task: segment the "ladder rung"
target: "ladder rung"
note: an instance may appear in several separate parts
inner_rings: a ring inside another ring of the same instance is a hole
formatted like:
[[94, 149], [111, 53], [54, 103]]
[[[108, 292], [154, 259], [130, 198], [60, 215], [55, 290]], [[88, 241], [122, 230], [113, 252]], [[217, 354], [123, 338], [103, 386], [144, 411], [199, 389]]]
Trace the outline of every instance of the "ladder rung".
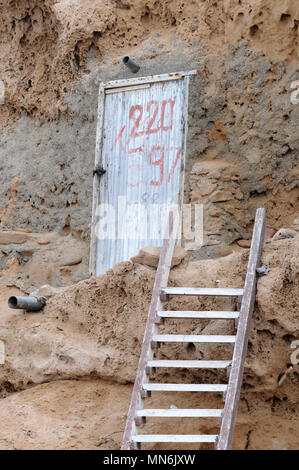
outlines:
[[240, 288], [201, 288], [179, 287], [168, 287], [161, 289], [161, 293], [165, 294], [174, 295], [198, 295], [227, 296], [242, 296], [244, 289]]
[[159, 317], [166, 318], [192, 318], [213, 319], [235, 319], [239, 318], [239, 311], [158, 311], [157, 314]]
[[183, 368], [226, 368], [231, 365], [232, 361], [215, 361], [193, 360], [151, 360], [153, 361], [148, 361], [147, 366], [152, 367]]
[[158, 343], [163, 342], [178, 342], [199, 343], [234, 343], [236, 337], [232, 335], [154, 335], [151, 340]]
[[207, 442], [215, 443], [219, 435], [176, 435], [148, 434], [139, 434], [131, 437], [134, 442], [179, 442], [185, 443], [190, 442], [199, 443], [204, 442], [209, 443]]
[[227, 384], [170, 384], [166, 384], [152, 383], [143, 384], [143, 389], [149, 391], [180, 391], [185, 392], [183, 391], [198, 392], [225, 392], [227, 389]]
[[137, 417], [218, 417], [218, 418], [222, 416], [223, 410], [221, 409], [145, 409], [137, 411]]

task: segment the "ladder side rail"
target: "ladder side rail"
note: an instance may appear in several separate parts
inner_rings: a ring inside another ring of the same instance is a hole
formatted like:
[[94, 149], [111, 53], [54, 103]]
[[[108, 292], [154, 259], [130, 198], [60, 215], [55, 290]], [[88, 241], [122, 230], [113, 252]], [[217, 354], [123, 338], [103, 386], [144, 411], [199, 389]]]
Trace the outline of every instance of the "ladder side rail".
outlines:
[[250, 325], [255, 302], [257, 275], [255, 270], [259, 267], [264, 241], [266, 219], [266, 212], [264, 208], [259, 208], [256, 212], [254, 227], [247, 270], [244, 287], [244, 292], [240, 312], [239, 322], [233, 356], [232, 366], [231, 368], [223, 415], [222, 417], [219, 438], [216, 445], [216, 450], [230, 450], [232, 446], [233, 437], [239, 402], [245, 361], [246, 357], [250, 330]]
[[148, 377], [146, 373], [146, 368], [147, 362], [153, 358], [153, 351], [151, 345], [152, 335], [157, 332], [157, 327], [156, 322], [157, 312], [162, 309], [162, 303], [160, 299], [160, 293], [162, 288], [167, 286], [174, 248], [178, 232], [179, 221], [170, 210], [162, 248], [160, 252], [159, 263], [157, 269], [149, 311], [148, 317], [146, 325], [136, 377], [133, 390], [124, 433], [121, 450], [130, 450], [134, 443], [132, 440], [132, 436], [137, 434], [137, 427], [135, 421], [137, 415], [137, 411], [143, 408], [142, 389], [143, 383], [148, 382]]

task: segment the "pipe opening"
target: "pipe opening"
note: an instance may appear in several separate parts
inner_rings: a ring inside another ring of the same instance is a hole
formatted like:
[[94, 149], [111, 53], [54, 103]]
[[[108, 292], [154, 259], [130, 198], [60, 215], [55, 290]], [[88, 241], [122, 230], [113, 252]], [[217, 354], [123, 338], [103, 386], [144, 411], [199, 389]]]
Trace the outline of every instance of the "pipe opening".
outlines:
[[18, 305], [18, 301], [16, 297], [14, 296], [13, 296], [9, 298], [8, 301], [8, 305], [10, 308], [14, 308]]
[[125, 56], [122, 60], [123, 64], [127, 67], [129, 68], [129, 69], [132, 73], [136, 73], [140, 70], [140, 66], [133, 61], [129, 56]]
[[19, 309], [27, 311], [39, 311], [43, 309], [46, 303], [45, 299], [43, 298], [37, 298], [33, 296], [13, 296], [8, 299], [8, 306], [13, 309]]

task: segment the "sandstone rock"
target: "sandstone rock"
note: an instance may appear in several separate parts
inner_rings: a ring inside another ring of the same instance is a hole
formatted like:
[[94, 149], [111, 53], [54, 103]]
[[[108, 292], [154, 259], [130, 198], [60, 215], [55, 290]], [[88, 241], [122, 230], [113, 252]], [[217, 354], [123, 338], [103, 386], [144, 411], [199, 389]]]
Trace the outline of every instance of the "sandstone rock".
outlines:
[[[137, 255], [131, 258], [132, 262], [147, 265], [153, 267], [157, 267], [159, 262], [160, 248], [158, 247], [146, 247], [141, 249]], [[187, 251], [180, 247], [176, 246], [174, 250], [171, 267], [177, 266], [186, 257]]]
[[297, 231], [289, 228], [282, 228], [272, 237], [272, 241], [274, 241], [284, 239], [293, 238], [297, 236]]
[[1, 232], [0, 233], [0, 245], [3, 244], [3, 245], [12, 244], [21, 244], [27, 241], [29, 236], [25, 233], [18, 232], [14, 231], [3, 231]]
[[26, 268], [24, 272], [27, 277], [26, 278], [31, 285], [37, 287], [48, 283], [50, 279], [52, 271], [52, 270], [48, 263], [47, 265], [41, 263], [41, 260], [39, 259], [34, 260], [34, 257], [31, 262], [26, 265]]
[[234, 192], [234, 197], [239, 200], [242, 200], [244, 198], [244, 194], [238, 189], [235, 191]]
[[220, 245], [221, 241], [219, 240], [213, 240], [208, 238], [206, 242], [205, 242], [203, 246], [216, 246]]
[[212, 195], [210, 199], [213, 202], [224, 202], [233, 199], [233, 195], [228, 191], [223, 191], [219, 190]]
[[276, 228], [270, 226], [266, 226], [265, 233], [265, 242], [273, 237], [277, 231], [277, 229], [274, 229]]
[[[50, 284], [54, 286], [65, 286], [89, 277], [88, 262], [88, 246], [87, 242], [73, 238], [75, 237], [60, 235], [56, 232], [42, 233], [28, 233], [13, 231], [6, 231], [1, 233], [6, 237], [3, 241], [7, 242], [7, 237], [7, 233], [12, 233], [14, 238], [20, 241], [25, 238], [24, 243], [16, 245], [12, 244], [0, 244], [1, 250], [0, 256], [3, 269], [5, 269], [5, 276], [10, 278], [18, 275], [18, 280], [21, 289], [28, 292], [44, 284]], [[16, 259], [10, 256], [16, 252]], [[10, 260], [15, 259], [13, 267]], [[11, 237], [8, 241], [12, 242]]]
[[251, 244], [251, 240], [238, 240], [237, 243], [240, 247], [245, 248], [250, 248]]
[[258, 149], [251, 149], [247, 151], [245, 157], [246, 155], [247, 160], [252, 164], [256, 164], [260, 162], [261, 158], [260, 150]]
[[37, 242], [40, 245], [46, 245], [50, 243], [51, 243], [51, 239], [49, 238], [40, 238], [42, 239], [38, 239]]
[[208, 215], [211, 217], [215, 217], [215, 218], [219, 217], [223, 215], [223, 212], [217, 210], [213, 210], [215, 211], [209, 213]]
[[12, 230], [17, 232], [28, 233], [32, 233], [32, 230], [25, 228], [20, 228], [16, 227], [18, 228], [13, 228]]
[[224, 247], [219, 250], [219, 255], [224, 257], [225, 256], [231, 255], [230, 254], [234, 251], [229, 247]]
[[296, 217], [293, 222], [292, 227], [291, 225], [291, 229], [296, 231], [299, 232], [299, 217]]
[[236, 166], [232, 163], [222, 159], [214, 159], [212, 160], [201, 160], [195, 163], [192, 168], [191, 174], [202, 175], [210, 175], [207, 177], [217, 179], [222, 178], [220, 179], [224, 180], [228, 178], [233, 179], [231, 178], [239, 177], [240, 172]]
[[33, 255], [35, 251], [35, 247], [31, 245], [30, 246], [26, 246], [22, 247], [17, 250], [21, 255], [25, 257], [29, 257]]
[[57, 294], [59, 291], [53, 287], [48, 284], [45, 284], [30, 294], [37, 297], [43, 297], [48, 298], [52, 296]]

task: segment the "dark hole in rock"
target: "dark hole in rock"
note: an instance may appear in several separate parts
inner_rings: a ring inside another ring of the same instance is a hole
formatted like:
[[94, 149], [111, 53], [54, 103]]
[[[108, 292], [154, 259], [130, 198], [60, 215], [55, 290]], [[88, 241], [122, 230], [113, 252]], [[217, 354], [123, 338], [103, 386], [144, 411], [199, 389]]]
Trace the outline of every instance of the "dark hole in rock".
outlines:
[[250, 27], [250, 35], [253, 36], [257, 33], [259, 29], [257, 25], [254, 25]]

